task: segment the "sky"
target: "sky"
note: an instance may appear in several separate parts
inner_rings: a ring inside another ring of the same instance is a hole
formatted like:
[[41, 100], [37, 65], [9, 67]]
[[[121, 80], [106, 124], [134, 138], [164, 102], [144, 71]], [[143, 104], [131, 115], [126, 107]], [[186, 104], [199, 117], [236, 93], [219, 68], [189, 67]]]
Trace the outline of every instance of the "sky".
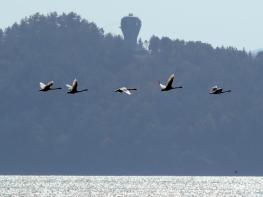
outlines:
[[138, 17], [142, 20], [142, 27], [139, 36], [143, 40], [149, 40], [153, 34], [160, 37], [167, 36], [173, 39], [182, 39], [188, 41], [200, 41], [212, 44], [214, 47], [221, 46], [232, 46], [241, 49], [251, 50], [251, 51], [263, 48], [263, 26], [262, 24], [263, 14], [262, 10], [263, 6], [263, 0], [107, 0], [18, 0], [0, 0], [0, 28], [4, 29], [15, 22], [19, 22], [24, 17], [29, 16], [37, 12], [45, 14], [55, 11], [59, 13], [67, 13], [72, 11], [91, 22], [94, 22], [106, 32], [110, 32], [114, 34], [122, 34], [119, 27], [121, 18], [131, 13]]

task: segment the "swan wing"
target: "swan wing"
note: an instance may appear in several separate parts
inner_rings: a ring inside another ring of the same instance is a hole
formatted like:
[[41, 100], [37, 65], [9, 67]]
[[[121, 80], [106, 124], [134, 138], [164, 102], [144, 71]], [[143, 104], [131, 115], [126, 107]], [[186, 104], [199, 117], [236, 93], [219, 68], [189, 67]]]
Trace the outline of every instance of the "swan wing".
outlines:
[[67, 86], [69, 90], [72, 90], [72, 86], [68, 84], [66, 84], [66, 88]]
[[47, 87], [51, 87], [54, 83], [54, 81], [49, 81], [46, 85]]
[[75, 78], [72, 84], [72, 91], [77, 91], [77, 89], [78, 83], [76, 79]]
[[47, 86], [42, 82], [40, 82], [40, 88], [43, 89]]
[[172, 85], [174, 78], [174, 74], [172, 74], [169, 78], [167, 82], [167, 83], [166, 87], [169, 88], [173, 87], [172, 86]]
[[128, 89], [124, 89], [123, 92], [129, 95], [131, 95], [131, 93]]
[[213, 86], [213, 88], [212, 86], [211, 91], [215, 91], [219, 89], [217, 85]]
[[218, 86], [216, 85], [214, 86], [210, 89], [210, 93], [213, 93], [217, 91], [218, 90]]
[[131, 95], [131, 93], [126, 87], [122, 87], [118, 89], [122, 90], [121, 91], [129, 95]]
[[159, 84], [161, 88], [161, 89], [165, 89], [166, 87], [166, 86], [160, 83]]
[[215, 85], [211, 88], [214, 89], [218, 89], [218, 87], [219, 86]]

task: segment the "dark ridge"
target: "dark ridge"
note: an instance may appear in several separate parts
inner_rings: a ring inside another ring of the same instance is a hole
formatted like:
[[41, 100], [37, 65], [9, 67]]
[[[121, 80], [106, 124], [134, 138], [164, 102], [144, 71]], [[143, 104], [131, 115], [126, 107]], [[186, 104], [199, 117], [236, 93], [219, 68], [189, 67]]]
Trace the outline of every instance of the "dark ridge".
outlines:
[[[35, 14], [0, 32], [0, 109], [1, 113], [0, 124], [0, 153], [1, 157], [0, 174], [81, 174], [92, 175], [96, 174], [119, 175], [233, 175], [233, 169], [238, 169], [238, 175], [263, 175], [262, 138], [263, 118], [263, 92], [260, 91], [263, 84], [263, 56], [261, 52], [254, 58], [248, 53], [232, 47], [213, 48], [210, 44], [152, 36], [149, 41], [140, 42], [136, 51], [129, 49], [120, 35], [105, 34], [103, 29], [74, 13], [59, 15], [55, 12], [47, 15]], [[66, 82], [75, 77], [81, 82], [80, 90], [84, 87], [89, 89], [88, 93], [75, 96], [67, 96], [63, 90], [45, 94], [37, 93], [39, 81], [54, 80], [57, 87], [62, 87]], [[179, 91], [170, 91], [166, 94], [160, 93], [160, 88], [156, 81], [164, 81], [175, 72], [174, 86], [183, 85], [183, 89]], [[128, 97], [117, 95], [112, 91], [123, 84], [138, 88], [138, 93]], [[216, 97], [209, 95], [209, 89], [214, 83], [234, 92]]]

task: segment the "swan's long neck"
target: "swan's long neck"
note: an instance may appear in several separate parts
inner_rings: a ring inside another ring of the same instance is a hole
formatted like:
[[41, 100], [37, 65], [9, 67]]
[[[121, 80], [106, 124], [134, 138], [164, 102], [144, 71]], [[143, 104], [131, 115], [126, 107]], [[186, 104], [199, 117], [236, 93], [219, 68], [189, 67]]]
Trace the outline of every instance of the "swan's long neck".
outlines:
[[184, 88], [181, 86], [175, 86], [177, 87], [172, 87], [172, 89]]
[[56, 88], [50, 88], [50, 90], [54, 90], [63, 89], [60, 87]]
[[76, 92], [81, 92], [88, 91], [88, 89], [84, 89], [82, 90]]
[[222, 91], [222, 93], [227, 93], [232, 91], [230, 90], [225, 90], [227, 91]]

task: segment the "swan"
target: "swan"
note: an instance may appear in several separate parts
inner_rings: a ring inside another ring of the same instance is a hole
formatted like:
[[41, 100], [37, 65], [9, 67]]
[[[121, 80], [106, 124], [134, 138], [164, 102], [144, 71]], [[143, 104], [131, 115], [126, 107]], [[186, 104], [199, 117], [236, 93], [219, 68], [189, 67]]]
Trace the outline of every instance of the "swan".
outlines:
[[66, 86], [67, 86], [69, 91], [66, 93], [71, 94], [80, 93], [81, 92], [88, 91], [88, 89], [84, 89], [79, 91], [78, 89], [77, 91], [77, 88], [78, 84], [77, 79], [74, 79], [73, 83], [71, 84], [73, 85], [66, 84]]
[[59, 87], [58, 88], [54, 88], [50, 87], [54, 84], [54, 81], [50, 81], [46, 83], [46, 84], [42, 82], [40, 82], [40, 87], [39, 91], [41, 91], [45, 92], [51, 90], [63, 89]]
[[159, 82], [160, 88], [161, 86], [161, 91], [168, 91], [173, 89], [184, 88], [181, 86], [173, 87], [172, 84], [175, 76], [174, 75], [173, 73], [169, 78], [166, 85], [164, 85]]
[[216, 85], [212, 87], [209, 92], [211, 94], [220, 94], [224, 93], [231, 92], [231, 90], [224, 91], [223, 88], [220, 88]]
[[138, 90], [136, 88], [132, 88], [122, 87], [115, 90], [115, 92], [116, 92], [129, 94], [127, 95], [129, 95], [133, 94], [129, 91], [134, 90]]

